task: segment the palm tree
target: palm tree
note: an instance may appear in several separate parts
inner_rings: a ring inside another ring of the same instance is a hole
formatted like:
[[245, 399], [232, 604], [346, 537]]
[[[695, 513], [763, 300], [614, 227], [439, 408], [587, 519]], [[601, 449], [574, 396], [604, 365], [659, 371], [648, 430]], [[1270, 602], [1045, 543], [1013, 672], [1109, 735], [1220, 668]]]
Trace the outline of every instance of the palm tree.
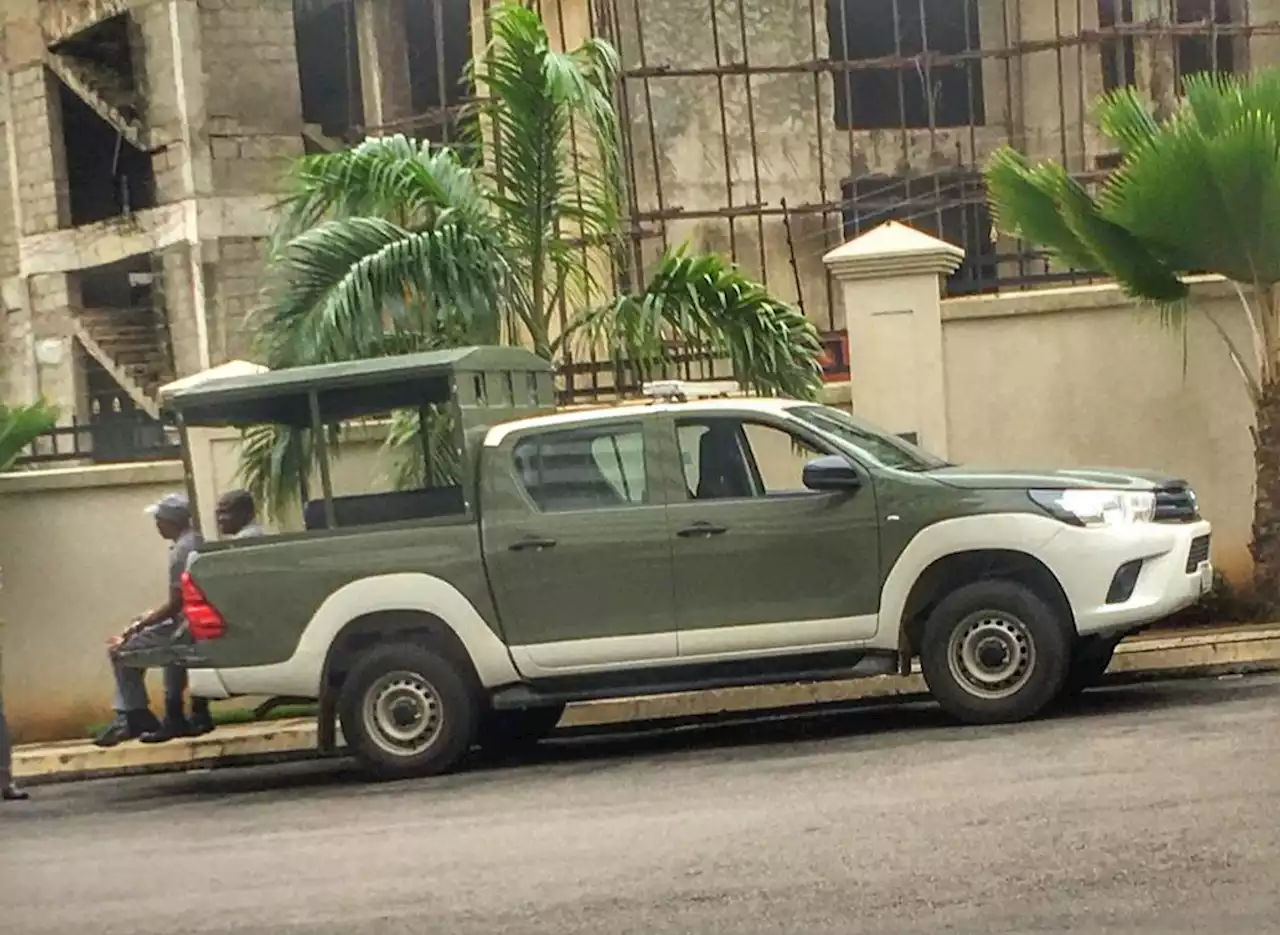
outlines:
[[[562, 363], [575, 349], [591, 346], [648, 372], [669, 358], [672, 346], [726, 356], [740, 379], [762, 392], [812, 398], [820, 388], [820, 338], [800, 311], [775, 298], [724, 258], [677, 249], [663, 255], [644, 288], [616, 296], [608, 279], [622, 254], [620, 134], [612, 98], [619, 58], [609, 43], [592, 38], [570, 52], [555, 51], [539, 16], [515, 0], [502, 0], [489, 12], [493, 39], [471, 66], [471, 81], [482, 97], [474, 113], [477, 137], [467, 149], [439, 147], [398, 136], [369, 139], [349, 151], [306, 157], [297, 164], [275, 240], [274, 287], [257, 324], [262, 360], [272, 369], [472, 343], [526, 344], [546, 359]], [[297, 491], [289, 476], [312, 457], [305, 434], [263, 429], [248, 437], [241, 469], [247, 483], [277, 510]], [[390, 433], [391, 445], [420, 445], [415, 426], [405, 422]], [[469, 156], [482, 151], [480, 166]]]
[[1008, 147], [995, 154], [986, 171], [989, 196], [998, 227], [1007, 234], [1045, 245], [1067, 265], [1108, 272], [1130, 297], [1154, 305], [1178, 322], [1190, 291], [1181, 276], [1193, 272], [1221, 274], [1235, 284], [1252, 341], [1242, 348], [1215, 317], [1208, 320], [1222, 339], [1255, 408], [1256, 501], [1252, 548], [1258, 596], [1272, 608], [1280, 604], [1280, 263], [1280, 72], [1268, 71], [1241, 78], [1219, 74], [1201, 74], [1185, 79], [1185, 98], [1170, 116], [1157, 120], [1149, 104], [1130, 88], [1104, 96], [1097, 107], [1098, 126], [1117, 144], [1123, 161], [1093, 196], [1058, 163], [1033, 164]]
[[0, 473], [10, 470], [16, 461], [35, 438], [53, 428], [57, 417], [56, 411], [41, 402], [25, 406], [10, 408], [0, 403]]

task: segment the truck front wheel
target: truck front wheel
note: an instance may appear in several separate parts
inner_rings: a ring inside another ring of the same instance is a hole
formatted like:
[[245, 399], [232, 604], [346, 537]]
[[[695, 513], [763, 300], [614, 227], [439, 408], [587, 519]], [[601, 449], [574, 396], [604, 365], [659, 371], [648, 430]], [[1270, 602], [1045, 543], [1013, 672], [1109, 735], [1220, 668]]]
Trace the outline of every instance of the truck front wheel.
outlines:
[[1015, 722], [1034, 716], [1059, 694], [1067, 674], [1070, 657], [1070, 641], [1065, 624], [1035, 592], [1016, 582], [1004, 580], [983, 580], [959, 588], [940, 601], [926, 622], [920, 655], [923, 674], [931, 692], [946, 712], [966, 723], [983, 724]]
[[439, 774], [455, 767], [468, 753], [479, 722], [480, 702], [455, 663], [419, 644], [405, 643], [374, 648], [360, 656], [344, 681], [338, 705], [339, 718], [347, 744], [365, 769], [382, 778], [401, 778]]

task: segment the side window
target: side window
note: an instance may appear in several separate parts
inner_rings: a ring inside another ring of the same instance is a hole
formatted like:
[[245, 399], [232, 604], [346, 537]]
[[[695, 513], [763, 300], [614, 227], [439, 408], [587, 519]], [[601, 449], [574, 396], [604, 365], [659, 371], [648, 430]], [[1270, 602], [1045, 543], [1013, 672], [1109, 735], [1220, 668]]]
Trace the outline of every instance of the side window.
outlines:
[[513, 455], [517, 477], [532, 501], [542, 512], [561, 512], [643, 505], [649, 501], [642, 427], [634, 422], [543, 433], [528, 437], [517, 443]]
[[793, 435], [777, 428], [759, 423], [747, 422], [743, 426], [747, 447], [754, 461], [765, 495], [775, 494], [809, 492], [803, 482], [803, 469], [809, 461], [824, 454]]
[[762, 423], [730, 418], [681, 421], [677, 424], [677, 437], [688, 495], [695, 500], [732, 499], [807, 492], [802, 482], [803, 468], [810, 459], [825, 453], [816, 450], [791, 433]]

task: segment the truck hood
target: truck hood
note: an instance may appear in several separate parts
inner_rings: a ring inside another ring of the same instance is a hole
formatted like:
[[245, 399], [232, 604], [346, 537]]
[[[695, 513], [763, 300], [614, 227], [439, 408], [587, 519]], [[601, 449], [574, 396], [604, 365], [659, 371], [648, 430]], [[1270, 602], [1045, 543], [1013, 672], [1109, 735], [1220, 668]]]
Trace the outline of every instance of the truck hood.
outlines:
[[1139, 470], [1082, 468], [1076, 469], [1042, 470], [987, 469], [967, 466], [952, 466], [928, 471], [927, 475], [947, 485], [965, 489], [1007, 490], [1014, 489], [1071, 489], [1154, 490], [1159, 488], [1185, 486], [1186, 481], [1157, 472]]

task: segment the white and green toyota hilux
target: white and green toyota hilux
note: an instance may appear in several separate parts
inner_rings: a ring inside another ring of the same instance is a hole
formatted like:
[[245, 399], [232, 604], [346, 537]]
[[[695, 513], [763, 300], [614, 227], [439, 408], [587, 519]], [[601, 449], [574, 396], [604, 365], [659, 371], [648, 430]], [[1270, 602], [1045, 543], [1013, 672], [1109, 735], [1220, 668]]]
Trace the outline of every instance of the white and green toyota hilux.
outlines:
[[[1196, 601], [1211, 586], [1210, 531], [1186, 482], [1153, 473], [1103, 470], [1011, 471], [954, 467], [835, 408], [792, 400], [715, 394], [677, 383], [652, 388], [645, 403], [558, 411], [550, 372], [537, 357], [509, 348], [474, 348], [214, 381], [175, 393], [168, 403], [180, 427], [277, 422], [321, 438], [319, 488], [303, 506], [304, 528], [285, 535], [209, 545], [191, 566], [184, 596], [195, 643], [188, 659], [194, 691], [205, 696], [268, 695], [319, 700], [321, 747], [334, 748], [339, 723], [348, 748], [373, 770], [395, 776], [450, 769], [473, 747], [534, 741], [552, 729], [567, 702], [684, 690], [908, 671], [917, 657], [929, 687], [945, 710], [966, 723], [1010, 722], [1033, 716], [1056, 698], [1099, 680], [1120, 638]], [[388, 412], [429, 412], [452, 414], [456, 459], [420, 489], [338, 496], [326, 471], [323, 426]]]

